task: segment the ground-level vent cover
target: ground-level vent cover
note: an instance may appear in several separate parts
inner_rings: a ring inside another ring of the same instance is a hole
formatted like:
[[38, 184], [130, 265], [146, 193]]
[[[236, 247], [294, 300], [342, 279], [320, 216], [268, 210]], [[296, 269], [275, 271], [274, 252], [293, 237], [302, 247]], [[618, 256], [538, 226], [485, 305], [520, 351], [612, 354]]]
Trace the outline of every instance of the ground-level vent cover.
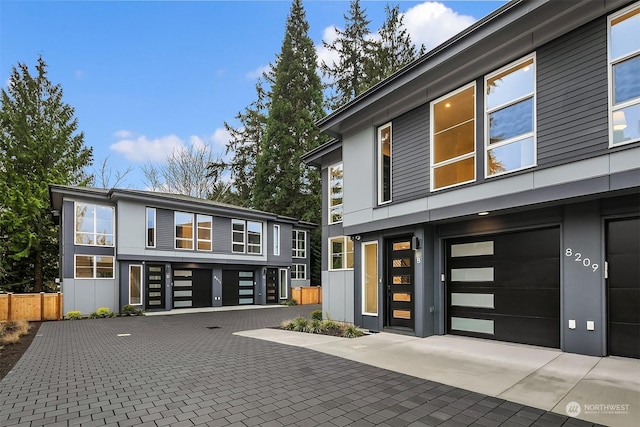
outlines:
[[218, 329], [221, 327], [219, 326], [210, 326], [205, 328], [209, 329]]

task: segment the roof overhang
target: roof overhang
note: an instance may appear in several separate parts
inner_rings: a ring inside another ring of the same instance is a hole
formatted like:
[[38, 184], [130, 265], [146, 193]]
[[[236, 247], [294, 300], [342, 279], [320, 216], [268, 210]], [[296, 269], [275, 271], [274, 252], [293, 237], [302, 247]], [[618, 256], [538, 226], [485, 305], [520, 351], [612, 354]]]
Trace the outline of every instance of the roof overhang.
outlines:
[[512, 0], [503, 6], [423, 56], [317, 122], [322, 132], [340, 140], [343, 135], [367, 126], [376, 126], [430, 101], [536, 49], [546, 43], [594, 19], [630, 3], [630, 0]]

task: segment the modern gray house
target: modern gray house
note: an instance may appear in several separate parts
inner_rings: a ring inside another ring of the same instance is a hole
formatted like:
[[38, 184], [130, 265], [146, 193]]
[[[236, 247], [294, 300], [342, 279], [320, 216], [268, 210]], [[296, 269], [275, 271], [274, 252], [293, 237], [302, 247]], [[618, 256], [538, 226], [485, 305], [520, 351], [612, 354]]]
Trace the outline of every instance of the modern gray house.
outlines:
[[318, 126], [335, 139], [305, 155], [305, 162], [323, 171], [322, 270], [323, 310], [335, 319], [353, 322], [362, 327], [426, 337], [437, 334], [452, 334], [549, 347], [586, 355], [640, 357], [640, 2], [621, 0], [513, 0], [319, 121]]
[[309, 286], [309, 237], [313, 224], [265, 212], [179, 195], [124, 189], [99, 189], [50, 185], [50, 194], [52, 209], [60, 224], [60, 267], [61, 289], [64, 296], [64, 313], [75, 309], [87, 315], [102, 306], [117, 312], [128, 304], [147, 310], [170, 310], [174, 308], [207, 307], [258, 304], [278, 304], [290, 298], [292, 286]]

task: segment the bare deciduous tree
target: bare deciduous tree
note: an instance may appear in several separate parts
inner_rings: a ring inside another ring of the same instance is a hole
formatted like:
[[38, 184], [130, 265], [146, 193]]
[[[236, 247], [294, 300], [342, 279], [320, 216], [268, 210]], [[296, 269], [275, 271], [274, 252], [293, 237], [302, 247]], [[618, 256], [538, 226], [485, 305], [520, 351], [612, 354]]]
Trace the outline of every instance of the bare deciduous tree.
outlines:
[[209, 145], [191, 144], [191, 145], [173, 150], [164, 164], [153, 164], [149, 162], [142, 167], [145, 184], [150, 190], [190, 196], [200, 198], [207, 198], [212, 200], [223, 201], [230, 184], [223, 182], [217, 174], [211, 175], [208, 164], [222, 162], [221, 156], [216, 156]]
[[122, 185], [125, 181], [126, 176], [130, 174], [133, 170], [133, 167], [129, 166], [123, 171], [117, 169], [114, 171], [112, 167], [108, 165], [110, 156], [106, 156], [100, 164], [100, 168], [94, 169], [93, 183], [96, 187], [105, 189], [116, 188]]

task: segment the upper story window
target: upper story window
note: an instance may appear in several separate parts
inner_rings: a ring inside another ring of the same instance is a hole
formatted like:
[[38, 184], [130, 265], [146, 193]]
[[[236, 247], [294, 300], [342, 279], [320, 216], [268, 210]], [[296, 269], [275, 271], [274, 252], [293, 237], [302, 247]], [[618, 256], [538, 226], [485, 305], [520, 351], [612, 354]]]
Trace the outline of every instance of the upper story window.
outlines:
[[475, 180], [475, 83], [471, 83], [431, 103], [431, 190], [437, 190], [454, 186]]
[[637, 3], [609, 17], [609, 46], [608, 55], [609, 59], [610, 113], [609, 121], [610, 133], [610, 146], [617, 146], [638, 141], [640, 140], [640, 38], [637, 31], [640, 27], [640, 3]]
[[336, 165], [329, 167], [329, 224], [339, 223], [342, 222], [343, 212], [343, 164], [341, 163]]
[[378, 142], [377, 146], [378, 164], [378, 204], [383, 204], [391, 201], [392, 154], [392, 126], [390, 122], [378, 128]]
[[156, 248], [156, 209], [147, 207], [146, 212], [147, 234], [146, 247], [151, 248]]
[[354, 242], [349, 238], [345, 236], [336, 237], [330, 238], [329, 247], [329, 270], [354, 269]]
[[79, 245], [104, 246], [114, 246], [114, 208], [110, 206], [104, 206], [95, 204], [75, 202], [75, 243]]
[[273, 251], [274, 255], [279, 256], [280, 254], [280, 225], [274, 225], [273, 228]]
[[212, 217], [207, 215], [203, 215], [197, 214], [197, 249], [204, 251], [212, 251]]
[[175, 224], [175, 249], [184, 249], [191, 250], [193, 249], [194, 235], [194, 215], [190, 213], [178, 212], [174, 212]]
[[237, 253], [262, 254], [262, 222], [257, 222], [233, 219], [232, 222], [232, 252]]
[[293, 230], [292, 235], [293, 239], [292, 240], [292, 254], [293, 258], [306, 258], [306, 231], [298, 230]]
[[292, 264], [291, 269], [291, 278], [294, 280], [305, 280], [306, 278], [306, 265], [304, 264]]
[[531, 55], [515, 63], [510, 64], [485, 78], [486, 95], [485, 100], [485, 127], [487, 134], [485, 141], [486, 152], [485, 163], [486, 177], [494, 176], [534, 166], [536, 161], [535, 112], [536, 107], [535, 96], [535, 55]]

